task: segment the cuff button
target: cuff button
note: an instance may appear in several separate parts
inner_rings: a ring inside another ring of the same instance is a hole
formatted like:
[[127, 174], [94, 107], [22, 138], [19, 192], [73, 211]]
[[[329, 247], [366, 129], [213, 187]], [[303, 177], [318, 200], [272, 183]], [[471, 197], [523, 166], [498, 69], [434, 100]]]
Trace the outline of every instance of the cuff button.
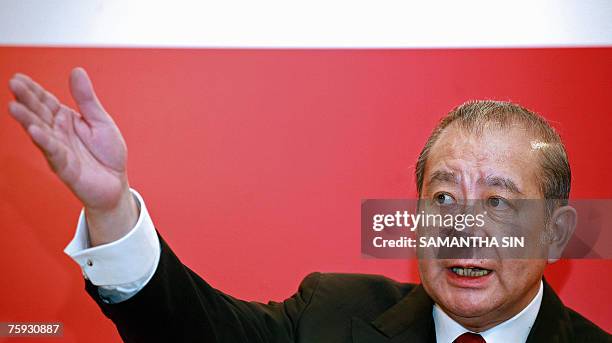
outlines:
[[89, 265], [89, 267], [93, 266], [93, 261], [92, 263], [91, 259], [88, 259], [86, 263], [88, 267]]

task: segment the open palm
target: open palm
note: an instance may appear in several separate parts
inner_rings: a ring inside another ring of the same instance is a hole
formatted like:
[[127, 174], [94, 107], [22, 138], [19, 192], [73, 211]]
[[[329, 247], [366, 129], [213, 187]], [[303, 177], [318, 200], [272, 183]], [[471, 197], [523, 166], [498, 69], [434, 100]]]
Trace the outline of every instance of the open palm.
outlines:
[[85, 71], [81, 68], [75, 68], [70, 75], [70, 91], [80, 113], [59, 102], [56, 97], [24, 74], [16, 74], [9, 82], [10, 89], [17, 100], [9, 103], [9, 112], [27, 131], [32, 139], [45, 155], [51, 167], [59, 177], [81, 201], [88, 208], [105, 210], [116, 205], [127, 187], [127, 176], [126, 171], [127, 151], [125, 143], [117, 126], [99, 102], [94, 92], [93, 87]]

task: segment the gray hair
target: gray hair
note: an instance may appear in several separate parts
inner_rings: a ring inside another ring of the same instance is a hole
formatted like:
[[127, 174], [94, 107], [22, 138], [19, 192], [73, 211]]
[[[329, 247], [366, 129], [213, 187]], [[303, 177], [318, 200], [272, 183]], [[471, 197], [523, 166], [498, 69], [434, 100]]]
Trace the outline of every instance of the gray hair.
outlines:
[[531, 145], [542, 153], [539, 156], [540, 170], [537, 176], [543, 198], [549, 201], [553, 208], [549, 208], [549, 214], [556, 207], [560, 205], [566, 205], [569, 197], [571, 182], [571, 172], [565, 148], [559, 135], [543, 117], [519, 105], [510, 102], [487, 100], [478, 100], [476, 101], [469, 101], [455, 108], [442, 118], [429, 137], [418, 158], [415, 171], [418, 195], [421, 196], [423, 187], [425, 168], [431, 150], [443, 131], [450, 125], [454, 123], [468, 132], [478, 134], [489, 125], [494, 125], [499, 128], [506, 129], [515, 124], [519, 124], [531, 132], [536, 140]]

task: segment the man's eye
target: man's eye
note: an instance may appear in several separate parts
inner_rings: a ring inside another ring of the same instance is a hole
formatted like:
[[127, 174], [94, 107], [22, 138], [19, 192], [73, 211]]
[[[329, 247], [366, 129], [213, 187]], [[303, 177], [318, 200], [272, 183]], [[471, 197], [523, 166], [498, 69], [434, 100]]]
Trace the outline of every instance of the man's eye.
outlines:
[[510, 207], [506, 199], [499, 197], [489, 197], [487, 200], [487, 204], [488, 206], [497, 210], [501, 210], [506, 209]]
[[434, 197], [435, 202], [440, 205], [445, 205], [445, 206], [454, 204], [455, 203], [455, 199], [450, 194], [446, 193], [437, 193]]

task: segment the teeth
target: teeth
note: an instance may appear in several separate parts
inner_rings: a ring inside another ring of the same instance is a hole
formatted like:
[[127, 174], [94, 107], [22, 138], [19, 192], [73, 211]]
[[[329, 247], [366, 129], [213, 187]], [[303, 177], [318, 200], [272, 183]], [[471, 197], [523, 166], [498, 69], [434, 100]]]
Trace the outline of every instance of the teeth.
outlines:
[[462, 276], [471, 277], [479, 277], [484, 276], [490, 273], [490, 271], [485, 269], [475, 268], [468, 268], [452, 267], [451, 270], [458, 275]]

